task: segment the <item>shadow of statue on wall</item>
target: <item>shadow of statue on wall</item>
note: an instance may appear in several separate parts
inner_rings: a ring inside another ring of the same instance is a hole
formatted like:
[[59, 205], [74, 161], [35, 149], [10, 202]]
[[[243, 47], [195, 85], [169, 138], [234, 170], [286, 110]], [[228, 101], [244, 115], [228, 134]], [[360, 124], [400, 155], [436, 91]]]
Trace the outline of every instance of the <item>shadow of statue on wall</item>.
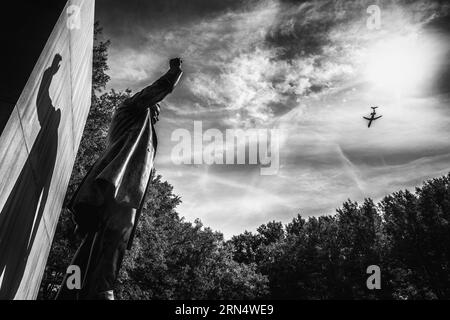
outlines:
[[58, 146], [58, 130], [61, 119], [61, 111], [55, 107], [49, 94], [50, 86], [54, 76], [58, 72], [62, 59], [61, 55], [56, 54], [51, 65], [44, 71], [37, 96], [36, 104], [37, 114], [40, 125], [40, 129], [21, 172], [0, 214], [0, 299], [14, 299], [24, 274], [30, 252], [35, 240], [39, 226], [41, 222], [49, 194], [49, 190], [56, 161]]

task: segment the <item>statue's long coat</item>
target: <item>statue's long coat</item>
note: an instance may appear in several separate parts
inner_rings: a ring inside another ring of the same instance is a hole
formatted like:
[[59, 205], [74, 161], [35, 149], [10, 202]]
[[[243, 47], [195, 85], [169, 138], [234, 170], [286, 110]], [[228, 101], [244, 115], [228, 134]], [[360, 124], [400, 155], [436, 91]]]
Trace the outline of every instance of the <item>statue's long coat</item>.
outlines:
[[[181, 76], [181, 69], [171, 69], [153, 84], [123, 102], [116, 110], [112, 120], [108, 136], [108, 142], [106, 151], [97, 161], [86, 176], [72, 199], [69, 206], [74, 214], [75, 220], [80, 227], [89, 229], [98, 210], [106, 201], [114, 201], [128, 207], [138, 209], [144, 196], [152, 168], [157, 145], [156, 136], [152, 122], [150, 108], [155, 105], [171, 92]], [[110, 195], [106, 195], [106, 190], [112, 190], [112, 200]]]

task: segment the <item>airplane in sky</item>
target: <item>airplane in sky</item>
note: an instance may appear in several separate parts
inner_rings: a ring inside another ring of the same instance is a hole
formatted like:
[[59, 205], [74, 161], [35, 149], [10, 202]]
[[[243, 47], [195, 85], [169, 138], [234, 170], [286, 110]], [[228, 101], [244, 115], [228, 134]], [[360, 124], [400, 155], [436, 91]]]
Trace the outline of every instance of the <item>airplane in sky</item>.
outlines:
[[362, 117], [365, 119], [369, 121], [368, 126], [368, 128], [370, 128], [373, 121], [374, 121], [382, 117], [381, 115], [377, 117], [375, 117], [376, 115], [376, 111], [375, 109], [379, 108], [377, 107], [371, 107], [373, 111], [372, 112], [370, 115], [370, 118], [366, 117]]

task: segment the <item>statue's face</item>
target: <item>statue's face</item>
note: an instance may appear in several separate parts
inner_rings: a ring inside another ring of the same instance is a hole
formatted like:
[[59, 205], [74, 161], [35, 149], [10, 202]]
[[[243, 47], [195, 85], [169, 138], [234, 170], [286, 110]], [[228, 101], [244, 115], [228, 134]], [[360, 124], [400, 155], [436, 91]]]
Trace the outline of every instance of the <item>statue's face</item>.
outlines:
[[154, 124], [159, 121], [160, 108], [159, 104], [153, 105], [155, 106], [150, 107], [150, 114], [153, 125]]

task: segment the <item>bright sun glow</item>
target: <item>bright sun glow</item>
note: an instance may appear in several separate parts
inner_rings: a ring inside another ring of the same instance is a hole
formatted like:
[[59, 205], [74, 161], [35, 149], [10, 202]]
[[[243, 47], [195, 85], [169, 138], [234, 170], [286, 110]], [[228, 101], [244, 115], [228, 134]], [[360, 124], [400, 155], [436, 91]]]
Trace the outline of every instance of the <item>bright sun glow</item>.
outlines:
[[379, 42], [374, 47], [370, 49], [368, 63], [366, 73], [369, 81], [374, 85], [379, 88], [399, 93], [408, 93], [408, 91], [418, 89], [425, 79], [430, 70], [429, 56], [430, 52], [430, 48], [415, 35], [412, 36], [398, 37]]

